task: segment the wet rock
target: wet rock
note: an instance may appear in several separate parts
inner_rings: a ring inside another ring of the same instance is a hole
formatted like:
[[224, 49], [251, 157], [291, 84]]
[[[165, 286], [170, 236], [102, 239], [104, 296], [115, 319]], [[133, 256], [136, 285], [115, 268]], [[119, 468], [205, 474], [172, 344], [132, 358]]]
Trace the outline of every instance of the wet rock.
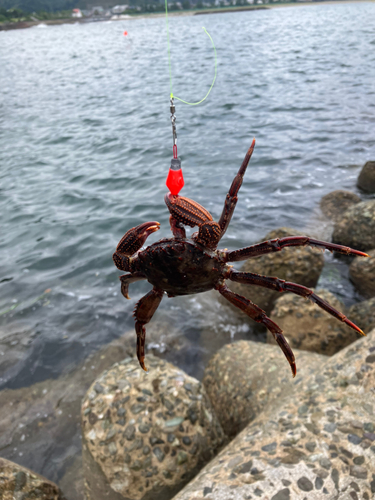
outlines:
[[[148, 355], [145, 362], [150, 371], [146, 373], [140, 368], [137, 359], [127, 358], [103, 373], [92, 385], [87, 393], [82, 406], [83, 455], [86, 495], [91, 500], [114, 499], [149, 500], [157, 498], [161, 500], [170, 498], [176, 493], [213, 457], [226, 441], [225, 436], [202, 384], [171, 364]], [[118, 423], [118, 413], [121, 408], [125, 425]], [[104, 392], [98, 393], [92, 389], [99, 383]], [[90, 420], [90, 413], [95, 413], [99, 418]]]
[[[58, 483], [69, 500], [82, 500], [84, 494], [81, 449], [80, 414], [82, 399], [93, 380], [104, 370], [134, 351], [127, 341], [127, 334], [99, 350], [92, 354], [83, 362], [70, 372], [55, 380], [45, 380], [28, 387], [17, 389], [5, 389], [0, 392], [0, 453], [2, 457], [16, 462], [23, 466], [31, 468], [49, 479]], [[134, 331], [128, 333], [133, 339]], [[93, 415], [92, 419], [98, 418]]]
[[17, 365], [24, 363], [25, 356], [30, 347], [30, 346], [37, 336], [37, 333], [32, 328], [27, 326], [24, 322], [16, 321], [14, 323], [0, 327], [0, 387], [13, 376], [18, 373]]
[[[83, 397], [95, 378], [116, 362], [135, 353], [136, 336], [133, 328], [119, 338], [90, 355], [81, 363], [69, 372], [54, 380], [48, 379], [28, 387], [17, 389], [5, 389], [0, 392], [0, 455], [9, 460], [15, 461], [23, 466], [31, 468], [49, 479], [58, 483], [69, 500], [82, 500], [84, 493], [81, 448], [80, 412]], [[25, 346], [33, 336], [31, 331], [18, 325], [7, 330], [0, 330], [0, 371], [16, 358], [20, 364]], [[187, 349], [187, 344], [183, 337], [175, 328], [168, 326], [165, 321], [156, 321], [155, 330], [150, 331], [149, 340], [151, 345], [150, 350], [164, 356], [171, 352], [175, 353], [181, 348]], [[125, 416], [119, 412], [117, 422], [125, 428]], [[88, 415], [92, 423], [98, 419], [98, 415], [94, 413]], [[96, 388], [100, 391], [99, 384]]]
[[0, 457], [0, 498], [4, 500], [66, 500], [61, 490], [57, 485], [38, 474], [17, 464]]
[[[319, 249], [307, 247], [301, 247], [285, 248], [281, 251], [246, 260], [241, 268], [241, 272], [250, 272], [262, 275], [273, 276], [309, 287], [315, 287], [318, 280], [324, 264], [324, 257]], [[250, 285], [241, 284], [228, 281], [229, 288], [235, 292], [250, 299], [269, 314], [272, 309], [274, 303], [280, 294], [277, 292], [266, 288]], [[284, 227], [272, 231], [267, 234], [262, 241], [296, 235], [305, 235], [294, 229]], [[245, 318], [246, 316], [236, 308], [232, 308]]]
[[350, 317], [353, 322], [367, 334], [375, 327], [375, 297], [371, 298], [371, 299], [354, 304], [349, 310], [348, 316]]
[[343, 190], [337, 190], [326, 194], [328, 195], [323, 196], [320, 203], [320, 207], [325, 216], [334, 221], [338, 221], [346, 210], [355, 204], [361, 202], [361, 198], [357, 195], [349, 191]]
[[336, 223], [333, 231], [332, 240], [335, 243], [351, 247], [358, 250], [365, 251], [370, 250], [375, 248], [375, 200], [370, 200], [355, 204], [345, 212], [339, 222]]
[[[275, 306], [271, 314], [271, 319], [280, 326], [291, 347], [323, 354], [330, 356], [343, 348], [358, 339], [359, 335], [351, 328], [341, 322], [315, 304], [297, 295], [288, 293], [282, 296], [276, 301]], [[330, 292], [324, 289], [319, 289], [316, 293], [320, 297], [341, 312], [346, 313], [344, 305]], [[267, 332], [267, 343], [276, 344], [271, 333]]]
[[357, 186], [366, 192], [375, 193], [375, 161], [368, 161], [363, 167], [359, 175], [357, 182]]
[[[158, 356], [165, 358], [170, 354], [174, 358], [179, 351], [187, 351], [191, 348], [191, 344], [181, 332], [178, 328], [173, 325], [170, 318], [164, 318], [160, 319], [153, 319], [148, 328], [147, 335], [148, 335], [146, 345], [146, 356], [148, 352]], [[132, 340], [132, 345], [134, 345], [134, 354], [136, 347], [136, 335], [133, 329]]]
[[[259, 498], [276, 500], [320, 500], [324, 498], [346, 500], [369, 500], [373, 498], [375, 470], [375, 435], [370, 435], [375, 427], [375, 398], [374, 394], [375, 374], [375, 329], [366, 338], [362, 338], [325, 361], [320, 368], [301, 380], [295, 391], [275, 400], [251, 423], [176, 496], [173, 500], [186, 500], [205, 498], [219, 500], [255, 499]], [[348, 436], [356, 436], [355, 441]], [[232, 404], [237, 404], [234, 398]]]
[[370, 298], [375, 296], [375, 250], [371, 250], [367, 252], [370, 256], [369, 258], [355, 257], [350, 266], [350, 277], [352, 281], [355, 285], [358, 291], [366, 298]]
[[240, 432], [247, 424], [255, 419], [272, 401], [292, 392], [303, 379], [324, 363], [326, 356], [295, 350], [297, 369], [297, 378], [293, 379], [288, 363], [279, 347], [258, 342], [246, 341], [241, 341], [227, 345], [218, 351], [209, 362], [204, 374], [203, 383], [210, 398], [225, 433], [232, 438]]

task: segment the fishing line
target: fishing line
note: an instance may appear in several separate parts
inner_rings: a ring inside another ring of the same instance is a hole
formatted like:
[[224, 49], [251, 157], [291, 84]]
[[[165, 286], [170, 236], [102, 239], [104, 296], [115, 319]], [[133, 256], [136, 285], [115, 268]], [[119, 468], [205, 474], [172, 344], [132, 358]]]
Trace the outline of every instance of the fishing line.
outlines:
[[166, 180], [166, 184], [172, 195], [177, 195], [184, 185], [184, 182], [181, 165], [181, 161], [177, 155], [177, 137], [174, 99], [176, 99], [183, 103], [194, 106], [203, 102], [209, 95], [214, 85], [217, 75], [217, 55], [215, 46], [212, 38], [204, 26], [202, 28], [210, 39], [214, 50], [215, 66], [215, 74], [211, 85], [207, 93], [204, 98], [197, 102], [192, 103], [184, 100], [174, 95], [172, 87], [172, 76], [171, 57], [170, 44], [167, 0], [165, 0], [166, 24], [169, 73], [170, 87], [170, 106], [172, 127], [173, 143], [173, 157], [171, 161], [171, 166]]
[[211, 91], [214, 85], [217, 75], [217, 54], [213, 39], [204, 26], [202, 28], [211, 41], [214, 50], [215, 68], [214, 73], [214, 77], [210, 87], [207, 93], [204, 98], [197, 102], [192, 103], [184, 100], [178, 97], [173, 94], [172, 85], [172, 79], [171, 58], [170, 43], [169, 32], [168, 15], [167, 4], [167, 0], [165, 0], [166, 16], [167, 37], [168, 53], [169, 78], [170, 80], [170, 97], [179, 100], [179, 101], [189, 105], [197, 105], [203, 102], [207, 98]]

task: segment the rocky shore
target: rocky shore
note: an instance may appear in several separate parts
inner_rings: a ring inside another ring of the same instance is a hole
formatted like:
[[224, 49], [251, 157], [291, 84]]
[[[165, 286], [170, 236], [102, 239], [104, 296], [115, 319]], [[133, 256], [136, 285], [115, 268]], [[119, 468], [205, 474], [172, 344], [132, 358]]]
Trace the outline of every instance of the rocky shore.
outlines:
[[[57, 380], [41, 382], [30, 388], [0, 391], [0, 400], [0, 497], [6, 500], [79, 500], [152, 500], [235, 500], [239, 499], [286, 500], [371, 500], [375, 494], [375, 204], [371, 186], [375, 186], [375, 172], [370, 161], [359, 176], [357, 193], [339, 190], [322, 197], [321, 209], [332, 225], [332, 241], [367, 251], [370, 258], [344, 258], [359, 300], [349, 306], [342, 303], [330, 290], [318, 288], [325, 261], [322, 253], [312, 248], [290, 248], [245, 262], [243, 268], [316, 288], [316, 293], [345, 314], [368, 335], [364, 338], [315, 305], [296, 295], [236, 284], [233, 288], [264, 308], [274, 321], [281, 326], [296, 356], [297, 376], [293, 379], [283, 354], [270, 335], [265, 342], [240, 341], [224, 346], [207, 362], [202, 383], [167, 361], [146, 352], [149, 373], [143, 373], [134, 357], [134, 331], [130, 332], [95, 354], [72, 372]], [[51, 477], [49, 456], [57, 446], [61, 448], [59, 472]], [[160, 339], [179, 348], [176, 334], [161, 324]], [[266, 235], [266, 239], [301, 233], [290, 228], [280, 228]], [[31, 465], [54, 482], [25, 468]]]
[[67, 18], [65, 19], [39, 20], [35, 21], [23, 21], [7, 23], [0, 23], [0, 31], [7, 31], [17, 29], [23, 29], [28, 28], [42, 24], [45, 25], [51, 25], [74, 24], [78, 22], [88, 22], [78, 18]]
[[[39, 25], [41, 24], [49, 26], [65, 24], [87, 23], [105, 21], [120, 21], [144, 18], [148, 18], [165, 17], [165, 13], [148, 13], [145, 12], [136, 14], [123, 16], [115, 16], [111, 18], [106, 17], [84, 18], [69, 18], [61, 19], [39, 20], [34, 21], [30, 20], [6, 23], [7, 22], [0, 22], [0, 31], [7, 31], [17, 29], [23, 29]], [[168, 17], [179, 16], [186, 16], [212, 14], [232, 12], [258, 10], [268, 9], [268, 6], [246, 6], [241, 7], [222, 8], [214, 9], [209, 9], [174, 11], [168, 13]]]

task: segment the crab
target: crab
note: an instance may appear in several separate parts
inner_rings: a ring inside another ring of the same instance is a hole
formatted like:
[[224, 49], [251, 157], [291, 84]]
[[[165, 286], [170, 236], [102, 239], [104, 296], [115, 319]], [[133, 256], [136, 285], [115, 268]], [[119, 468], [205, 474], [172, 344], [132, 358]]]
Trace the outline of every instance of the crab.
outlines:
[[[198, 203], [188, 198], [170, 193], [165, 195], [165, 202], [170, 213], [170, 225], [173, 237], [161, 240], [143, 249], [142, 248], [148, 236], [161, 228], [159, 222], [153, 221], [143, 223], [127, 231], [119, 243], [113, 256], [114, 263], [118, 269], [129, 273], [119, 277], [123, 296], [129, 300], [128, 290], [130, 284], [140, 280], [147, 280], [154, 288], [137, 302], [134, 312], [137, 341], [137, 356], [141, 367], [146, 371], [145, 354], [146, 324], [150, 322], [165, 293], [170, 297], [200, 293], [215, 289], [226, 299], [255, 321], [262, 324], [270, 331], [289, 363], [294, 377], [297, 372], [294, 355], [279, 326], [268, 317], [264, 311], [250, 300], [230, 290], [226, 284], [226, 280], [240, 283], [260, 286], [281, 292], [289, 292], [308, 298], [321, 308], [359, 333], [365, 335], [363, 331], [339, 311], [334, 308], [307, 287], [275, 277], [269, 277], [247, 272], [239, 272], [227, 263], [240, 261], [281, 250], [286, 247], [304, 246], [308, 245], [347, 255], [369, 256], [365, 253], [340, 245], [313, 239], [307, 236], [291, 236], [269, 240], [236, 250], [220, 250], [216, 248], [227, 230], [236, 206], [238, 193], [255, 146], [255, 138], [251, 144], [226, 196], [223, 210], [219, 221], [215, 222], [209, 212]], [[184, 226], [198, 227], [198, 231], [187, 239]]]

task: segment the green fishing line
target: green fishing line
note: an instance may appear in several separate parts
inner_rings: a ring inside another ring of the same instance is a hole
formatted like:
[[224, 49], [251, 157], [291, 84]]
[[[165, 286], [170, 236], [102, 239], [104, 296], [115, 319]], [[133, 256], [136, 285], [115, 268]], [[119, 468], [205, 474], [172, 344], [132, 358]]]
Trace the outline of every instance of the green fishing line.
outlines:
[[207, 98], [211, 91], [215, 82], [217, 74], [217, 55], [215, 46], [213, 40], [211, 36], [203, 26], [202, 28], [210, 39], [214, 50], [215, 62], [215, 72], [213, 80], [211, 85], [207, 93], [204, 98], [197, 102], [191, 103], [184, 100], [178, 97], [173, 94], [172, 85], [172, 75], [171, 62], [170, 45], [169, 30], [168, 17], [168, 13], [167, 0], [165, 0], [166, 22], [167, 35], [168, 55], [169, 72], [170, 86], [170, 97], [179, 100], [179, 101], [189, 105], [197, 105], [203, 102]]

